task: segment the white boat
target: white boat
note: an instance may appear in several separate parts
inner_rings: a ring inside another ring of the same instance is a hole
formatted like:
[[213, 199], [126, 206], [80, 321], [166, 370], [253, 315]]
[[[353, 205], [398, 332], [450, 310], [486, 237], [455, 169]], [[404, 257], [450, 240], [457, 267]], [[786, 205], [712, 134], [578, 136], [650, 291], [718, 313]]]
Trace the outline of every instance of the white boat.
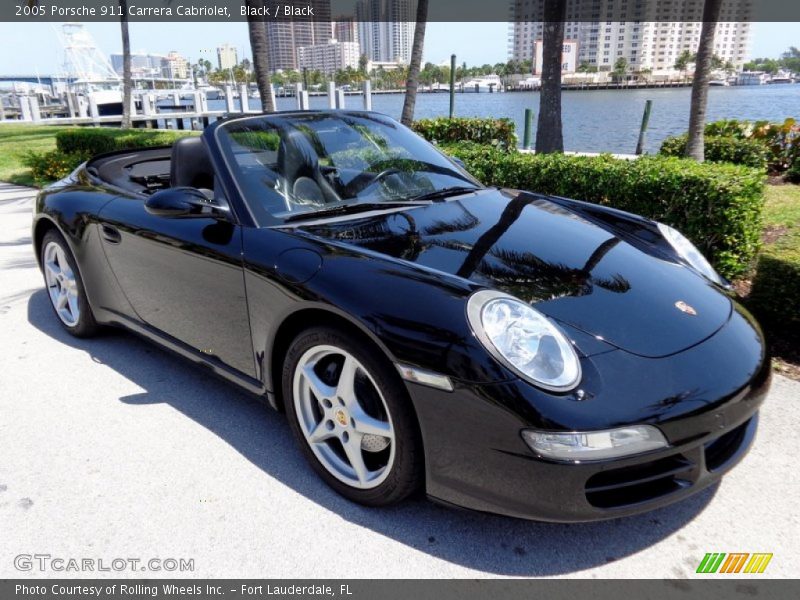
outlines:
[[118, 115], [122, 114], [122, 103], [123, 95], [121, 78], [114, 70], [109, 60], [99, 49], [94, 40], [81, 23], [67, 23], [62, 26], [61, 39], [65, 52], [65, 73], [71, 81], [68, 86], [68, 91], [85, 97], [90, 108], [96, 105], [99, 116]]
[[492, 92], [503, 91], [502, 81], [498, 75], [494, 74], [487, 75], [472, 79], [463, 83], [464, 91]]
[[519, 81], [518, 85], [519, 89], [525, 89], [536, 90], [541, 88], [541, 77], [531, 76]]
[[745, 71], [738, 74], [737, 79], [737, 85], [766, 85], [769, 81], [769, 75], [762, 71]]
[[790, 73], [785, 71], [779, 71], [770, 78], [770, 83], [774, 84], [793, 83], [792, 77]]
[[726, 87], [730, 85], [730, 84], [727, 79], [713, 79], [709, 81], [709, 86], [713, 86]]

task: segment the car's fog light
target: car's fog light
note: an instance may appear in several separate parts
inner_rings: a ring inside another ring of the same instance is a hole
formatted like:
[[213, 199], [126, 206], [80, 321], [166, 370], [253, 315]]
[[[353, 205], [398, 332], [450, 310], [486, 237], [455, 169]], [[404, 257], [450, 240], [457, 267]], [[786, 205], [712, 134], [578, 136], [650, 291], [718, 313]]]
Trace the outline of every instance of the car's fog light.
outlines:
[[522, 430], [522, 437], [534, 452], [544, 457], [557, 460], [575, 461], [598, 460], [615, 458], [642, 453], [669, 446], [661, 431], [655, 427], [647, 425], [639, 425], [608, 430], [584, 432], [552, 432], [532, 430]]

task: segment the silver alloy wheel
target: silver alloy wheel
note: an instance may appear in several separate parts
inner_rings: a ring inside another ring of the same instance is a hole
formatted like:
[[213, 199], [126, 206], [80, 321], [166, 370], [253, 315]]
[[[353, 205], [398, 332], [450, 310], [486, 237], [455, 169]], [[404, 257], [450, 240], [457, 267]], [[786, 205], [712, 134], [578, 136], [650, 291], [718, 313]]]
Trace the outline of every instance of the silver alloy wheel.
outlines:
[[[293, 401], [301, 431], [314, 454], [327, 471], [343, 483], [358, 489], [371, 489], [381, 484], [391, 471], [395, 456], [395, 433], [388, 407], [382, 393], [370, 374], [358, 360], [346, 351], [331, 345], [319, 345], [311, 348], [302, 355], [295, 369], [293, 380]], [[371, 416], [364, 408], [367, 391], [373, 401], [379, 400], [385, 420]], [[318, 372], [320, 368], [327, 365], [329, 375], [331, 364], [336, 368], [335, 383], [326, 383]]]
[[80, 319], [80, 311], [77, 279], [67, 260], [66, 255], [62, 247], [57, 242], [49, 242], [45, 248], [43, 256], [43, 260], [45, 279], [49, 295], [57, 314], [63, 323], [69, 327], [74, 327]]

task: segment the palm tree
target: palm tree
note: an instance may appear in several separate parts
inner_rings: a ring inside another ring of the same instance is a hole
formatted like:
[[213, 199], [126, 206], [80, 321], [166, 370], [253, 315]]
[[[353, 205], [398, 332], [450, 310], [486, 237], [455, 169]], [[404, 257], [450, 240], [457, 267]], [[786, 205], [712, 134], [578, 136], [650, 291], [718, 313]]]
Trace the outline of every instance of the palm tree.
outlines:
[[132, 127], [131, 110], [132, 81], [130, 41], [128, 23], [128, 17], [127, 0], [118, 0], [120, 11], [120, 17], [122, 44], [123, 64], [123, 85], [122, 118], [121, 126], [124, 130]]
[[250, 15], [257, 14], [263, 14], [264, 0], [246, 0], [248, 11], [247, 21], [253, 61], [253, 66], [262, 106], [262, 113], [275, 112], [275, 107], [272, 99], [268, 55], [268, 49], [265, 23], [263, 17]]
[[564, 34], [564, 24], [566, 17], [566, 8], [567, 0], [545, 0], [544, 9], [544, 18], [542, 78], [540, 101], [535, 147], [537, 153], [563, 152], [563, 138], [561, 112], [561, 92], [562, 58]]
[[690, 111], [690, 118], [686, 156], [700, 162], [704, 161], [704, 131], [708, 98], [708, 85], [712, 68], [714, 37], [721, 6], [723, 0], [705, 0], [703, 12], [703, 22], [697, 54], [695, 71], [692, 89]]
[[419, 83], [419, 75], [423, 50], [428, 8], [428, 0], [419, 0], [417, 6], [416, 19], [416, 23], [412, 47], [411, 57], [406, 82], [406, 90], [401, 118], [401, 122], [407, 126], [411, 126], [413, 119], [417, 90]]

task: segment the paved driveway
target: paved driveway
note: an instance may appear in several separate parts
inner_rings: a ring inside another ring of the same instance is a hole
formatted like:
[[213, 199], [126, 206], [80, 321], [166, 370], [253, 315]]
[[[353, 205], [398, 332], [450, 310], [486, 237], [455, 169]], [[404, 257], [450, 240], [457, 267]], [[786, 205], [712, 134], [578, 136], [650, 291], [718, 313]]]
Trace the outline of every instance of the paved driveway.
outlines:
[[[321, 483], [304, 463], [282, 417], [203, 372], [129, 334], [113, 332], [94, 340], [73, 340], [60, 329], [51, 311], [32, 252], [29, 232], [32, 190], [0, 186], [0, 543], [0, 578], [25, 575], [14, 568], [14, 557], [21, 554], [48, 554], [55, 558], [89, 558], [109, 563], [116, 558], [193, 558], [195, 570], [184, 577], [481, 577], [486, 576], [691, 577], [705, 552], [771, 552], [775, 555], [764, 576], [796, 576], [800, 570], [799, 483], [797, 442], [800, 423], [800, 384], [778, 377], [763, 411], [760, 431], [751, 455], [717, 487], [674, 506], [634, 518], [584, 525], [539, 524], [445, 509], [420, 499], [386, 511], [365, 509], [342, 500]], [[63, 573], [37, 570], [30, 575], [58, 576]]]

